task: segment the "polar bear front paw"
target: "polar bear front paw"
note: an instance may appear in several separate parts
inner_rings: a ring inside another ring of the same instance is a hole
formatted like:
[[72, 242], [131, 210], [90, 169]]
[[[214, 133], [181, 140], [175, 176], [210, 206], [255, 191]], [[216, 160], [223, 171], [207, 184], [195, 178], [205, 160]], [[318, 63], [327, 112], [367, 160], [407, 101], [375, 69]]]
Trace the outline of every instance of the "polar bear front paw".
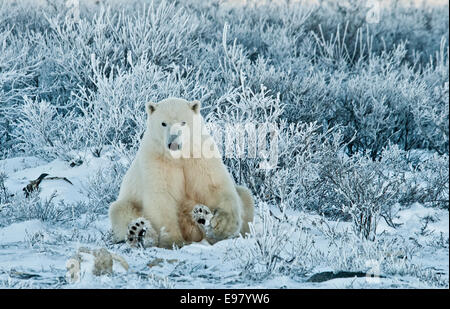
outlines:
[[154, 245], [156, 237], [156, 233], [151, 226], [150, 222], [144, 218], [137, 218], [130, 223], [128, 227], [128, 231], [127, 238], [126, 242], [132, 247], [138, 246], [140, 243], [144, 247], [148, 247]]

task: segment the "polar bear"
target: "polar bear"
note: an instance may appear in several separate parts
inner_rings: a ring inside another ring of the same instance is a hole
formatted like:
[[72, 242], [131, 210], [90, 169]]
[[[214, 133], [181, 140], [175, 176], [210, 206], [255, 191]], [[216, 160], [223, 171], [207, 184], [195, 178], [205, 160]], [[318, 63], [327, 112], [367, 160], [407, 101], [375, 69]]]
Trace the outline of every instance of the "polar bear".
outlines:
[[148, 102], [145, 107], [147, 114], [147, 126], [135, 158], [123, 179], [117, 201], [110, 204], [109, 215], [114, 238], [116, 242], [125, 241], [134, 246], [140, 243], [145, 247], [152, 246], [171, 248], [175, 245], [180, 246], [205, 239], [212, 244], [220, 240], [249, 232], [249, 223], [253, 221], [254, 203], [250, 192], [247, 188], [235, 184], [222, 161], [218, 148], [210, 134], [206, 131], [203, 119], [200, 113], [201, 105], [200, 101], [188, 101], [178, 98], [168, 98], [156, 103]]

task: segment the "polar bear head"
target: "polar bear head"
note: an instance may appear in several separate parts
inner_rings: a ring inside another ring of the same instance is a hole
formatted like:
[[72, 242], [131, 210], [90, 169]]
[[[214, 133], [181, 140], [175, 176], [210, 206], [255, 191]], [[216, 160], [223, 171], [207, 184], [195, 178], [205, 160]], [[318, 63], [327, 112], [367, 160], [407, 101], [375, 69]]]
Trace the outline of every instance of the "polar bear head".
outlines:
[[202, 126], [203, 121], [200, 112], [201, 104], [199, 100], [189, 101], [178, 98], [167, 98], [157, 103], [149, 102], [146, 104], [147, 120], [147, 130], [151, 139], [153, 150], [169, 156], [173, 158], [186, 157], [191, 156], [196, 144], [196, 139], [201, 144]]

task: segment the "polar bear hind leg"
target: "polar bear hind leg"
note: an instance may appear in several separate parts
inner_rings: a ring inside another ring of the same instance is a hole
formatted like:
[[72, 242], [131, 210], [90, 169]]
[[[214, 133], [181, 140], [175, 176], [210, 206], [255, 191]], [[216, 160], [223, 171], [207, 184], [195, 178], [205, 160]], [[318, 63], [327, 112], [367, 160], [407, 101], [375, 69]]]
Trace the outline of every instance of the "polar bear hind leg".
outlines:
[[[217, 237], [214, 232], [214, 221], [229, 219], [221, 209], [212, 210], [206, 206], [198, 204], [194, 206], [191, 213], [192, 219], [204, 234], [207, 240], [212, 244], [224, 238], [225, 237]], [[241, 200], [242, 210], [241, 214], [242, 216], [242, 224], [239, 233], [244, 236], [250, 232], [248, 223], [253, 222], [254, 210], [254, 203], [250, 190], [243, 186], [236, 185], [236, 189]], [[230, 235], [227, 237], [232, 237], [237, 235], [228, 234]]]
[[121, 242], [125, 241], [131, 245], [134, 246], [141, 242], [145, 246], [153, 245], [156, 235], [149, 221], [142, 217], [142, 209], [135, 203], [124, 200], [119, 200], [112, 203], [109, 212], [110, 220], [115, 242]]
[[250, 232], [249, 227], [249, 222], [253, 222], [254, 214], [254, 203], [250, 190], [244, 186], [236, 185], [236, 189], [242, 202], [243, 209], [242, 216], [243, 214], [241, 230], [240, 231], [241, 235], [245, 236], [246, 234]]
[[152, 246], [157, 245], [158, 236], [156, 232], [151, 225], [149, 221], [142, 217], [140, 217], [130, 222], [128, 226], [127, 240], [126, 241], [129, 245], [133, 247], [141, 245], [144, 247], [148, 247]]

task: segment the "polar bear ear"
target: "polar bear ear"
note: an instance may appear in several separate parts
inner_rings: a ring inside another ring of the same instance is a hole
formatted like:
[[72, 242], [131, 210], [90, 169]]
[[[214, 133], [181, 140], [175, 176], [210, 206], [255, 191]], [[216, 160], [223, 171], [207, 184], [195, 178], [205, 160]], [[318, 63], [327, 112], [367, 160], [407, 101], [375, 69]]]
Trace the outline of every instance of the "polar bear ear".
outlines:
[[198, 114], [200, 110], [201, 106], [201, 102], [199, 100], [196, 100], [189, 102], [190, 107], [194, 112], [194, 113]]
[[148, 114], [152, 114], [155, 110], [156, 108], [156, 104], [152, 102], [147, 102], [145, 106], [146, 108], [146, 110]]

